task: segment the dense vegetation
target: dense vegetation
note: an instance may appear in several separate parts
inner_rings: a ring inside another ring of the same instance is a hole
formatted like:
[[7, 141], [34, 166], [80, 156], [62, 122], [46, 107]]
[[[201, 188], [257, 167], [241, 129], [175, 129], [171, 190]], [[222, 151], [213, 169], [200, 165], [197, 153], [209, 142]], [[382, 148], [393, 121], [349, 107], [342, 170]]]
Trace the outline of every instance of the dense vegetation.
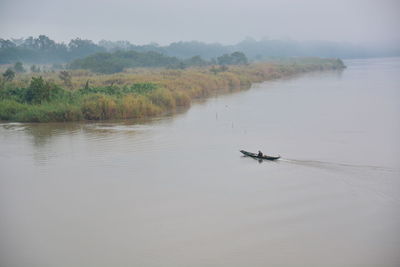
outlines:
[[134, 68], [145, 67], [152, 68], [163, 67], [173, 69], [183, 69], [189, 67], [198, 67], [212, 65], [217, 63], [220, 65], [239, 65], [248, 63], [247, 57], [242, 52], [235, 52], [231, 54], [225, 54], [215, 60], [207, 61], [198, 56], [193, 57], [185, 60], [181, 60], [175, 57], [169, 57], [159, 53], [150, 51], [149, 52], [123, 51], [117, 51], [113, 53], [97, 53], [82, 59], [77, 59], [67, 66], [71, 69], [87, 69], [95, 72], [107, 74], [121, 72], [127, 68]]
[[272, 63], [264, 63], [245, 65], [217, 66], [192, 68], [182, 70], [174, 69], [133, 69], [120, 73], [109, 75], [102, 75], [87, 71], [80, 70], [55, 73], [42, 73], [41, 77], [34, 73], [18, 73], [13, 80], [5, 80], [4, 72], [0, 79], [0, 120], [38, 122], [88, 120], [121, 119], [145, 117], [173, 111], [177, 107], [188, 107], [194, 98], [202, 98], [213, 94], [228, 92], [250, 87], [252, 83], [288, 76], [309, 71], [331, 69], [340, 69], [344, 67], [342, 60], [309, 58], [305, 59], [288, 60]]
[[256, 61], [274, 58], [301, 57], [328, 57], [351, 58], [385, 56], [396, 56], [400, 55], [400, 49], [374, 49], [348, 44], [323, 41], [301, 42], [290, 40], [274, 40], [268, 39], [256, 40], [249, 38], [237, 44], [233, 45], [209, 44], [195, 41], [189, 42], [176, 42], [166, 46], [161, 46], [155, 43], [144, 45], [134, 45], [127, 41], [117, 41], [115, 42], [103, 40], [96, 44], [92, 41], [77, 38], [72, 40], [67, 44], [62, 43], [58, 43], [43, 34], [36, 38], [31, 37], [27, 38], [5, 40], [0, 38], [0, 64], [13, 64], [18, 61], [37, 64], [66, 63], [78, 58], [82, 58], [100, 52], [130, 51], [134, 51], [142, 53], [151, 51], [159, 53], [169, 57], [175, 57], [181, 59], [186, 59], [198, 56], [207, 60], [215, 60], [223, 54], [230, 54], [236, 51], [240, 51], [247, 55], [250, 61]]

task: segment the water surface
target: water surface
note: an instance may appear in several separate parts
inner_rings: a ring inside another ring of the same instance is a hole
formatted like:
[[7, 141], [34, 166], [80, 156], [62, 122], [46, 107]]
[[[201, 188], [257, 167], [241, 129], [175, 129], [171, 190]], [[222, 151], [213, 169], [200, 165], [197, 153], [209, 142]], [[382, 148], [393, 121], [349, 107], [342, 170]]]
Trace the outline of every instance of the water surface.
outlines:
[[[307, 74], [295, 78], [265, 82], [243, 92], [220, 96], [195, 104], [186, 112], [145, 122], [137, 121], [90, 123], [40, 124], [1, 123], [0, 131], [0, 266], [64, 267], [79, 266], [263, 266], [366, 266], [400, 266], [400, 248], [400, 58], [346, 61], [348, 68], [341, 72], [324, 72]], [[276, 162], [260, 161], [240, 156], [239, 149], [282, 155], [282, 160]]]

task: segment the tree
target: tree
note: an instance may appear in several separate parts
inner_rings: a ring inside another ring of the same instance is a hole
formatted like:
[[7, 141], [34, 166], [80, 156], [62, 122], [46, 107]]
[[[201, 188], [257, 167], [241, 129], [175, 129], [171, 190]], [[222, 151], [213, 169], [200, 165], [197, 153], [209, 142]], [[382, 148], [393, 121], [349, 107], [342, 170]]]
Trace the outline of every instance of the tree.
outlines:
[[1, 39], [0, 40], [0, 48], [11, 48], [16, 47], [16, 44], [13, 42], [9, 40]]
[[59, 77], [64, 83], [67, 87], [72, 87], [72, 79], [70, 73], [67, 71], [60, 71], [59, 76]]
[[34, 39], [33, 43], [33, 47], [40, 50], [50, 50], [56, 47], [56, 43], [48, 37], [44, 35], [39, 35], [39, 37], [35, 39]]
[[34, 49], [35, 49], [34, 44], [35, 40], [34, 42], [35, 39], [31, 36], [27, 38], [26, 38], [21, 46], [25, 48]]
[[206, 66], [210, 64], [210, 62], [208, 62], [203, 59], [199, 56], [194, 56], [189, 59], [185, 60], [185, 64], [189, 66], [197, 66], [201, 67], [202, 66]]
[[104, 48], [97, 45], [90, 40], [85, 40], [78, 38], [74, 39], [73, 39], [69, 42], [68, 47], [70, 54], [71, 57], [74, 58], [84, 57], [94, 53], [103, 51], [105, 50]]
[[26, 100], [28, 103], [41, 104], [42, 102], [50, 100], [50, 96], [52, 88], [52, 84], [46, 81], [41, 77], [32, 77], [32, 79], [29, 87], [27, 90], [26, 96]]
[[240, 52], [237, 51], [229, 55], [230, 54], [225, 54], [217, 58], [218, 62], [218, 64], [223, 65], [240, 65], [247, 64], [248, 62], [247, 58], [244, 53]]
[[225, 54], [217, 58], [217, 61], [219, 65], [226, 65], [231, 64], [231, 59], [229, 55], [230, 54]]
[[247, 58], [244, 53], [240, 52], [236, 51], [238, 52], [235, 52], [230, 55], [231, 57], [231, 63], [235, 65], [240, 65], [247, 64], [248, 62]]
[[90, 89], [89, 84], [89, 80], [87, 80], [85, 84], [84, 90], [87, 91]]
[[9, 68], [3, 73], [3, 77], [4, 77], [6, 81], [11, 81], [13, 80], [15, 76], [15, 72], [10, 68]]
[[32, 65], [30, 68], [31, 72], [37, 73], [40, 72], [40, 67], [36, 66], [37, 65]]
[[15, 66], [13, 67], [15, 72], [20, 73], [25, 72], [25, 70], [22, 63], [21, 62], [17, 62], [13, 65]]

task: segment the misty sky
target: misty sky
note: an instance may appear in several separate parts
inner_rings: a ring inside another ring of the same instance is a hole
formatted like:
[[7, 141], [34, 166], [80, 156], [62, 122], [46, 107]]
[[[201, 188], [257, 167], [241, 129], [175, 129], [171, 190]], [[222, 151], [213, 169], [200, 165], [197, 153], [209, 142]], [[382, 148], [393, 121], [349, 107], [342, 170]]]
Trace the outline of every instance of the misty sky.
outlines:
[[260, 38], [306, 40], [327, 40], [343, 42], [400, 45], [400, 0], [230, 0], [109, 0], [0, 0], [0, 38], [13, 38], [33, 36], [44, 34], [58, 41], [68, 41], [73, 38], [79, 37], [96, 41], [103, 39], [110, 40], [127, 40], [137, 44], [156, 42], [160, 44], [168, 44], [175, 41], [187, 41], [194, 40], [227, 44], [234, 44], [248, 36], [256, 39]]

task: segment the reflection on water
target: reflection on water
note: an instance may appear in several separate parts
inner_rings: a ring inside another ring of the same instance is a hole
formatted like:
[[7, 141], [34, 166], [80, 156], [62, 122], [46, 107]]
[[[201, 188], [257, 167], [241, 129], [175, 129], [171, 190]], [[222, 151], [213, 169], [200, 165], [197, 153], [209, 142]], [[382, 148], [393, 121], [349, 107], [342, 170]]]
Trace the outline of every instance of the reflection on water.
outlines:
[[[176, 115], [147, 120], [83, 123], [31, 124], [0, 123], [0, 266], [272, 266], [366, 266], [399, 266], [400, 226], [400, 141], [399, 103], [400, 59], [351, 60], [346, 71], [315, 73], [256, 85], [251, 90], [220, 96], [195, 104], [191, 108]], [[283, 156], [279, 161], [261, 161], [240, 156], [239, 149]]]

